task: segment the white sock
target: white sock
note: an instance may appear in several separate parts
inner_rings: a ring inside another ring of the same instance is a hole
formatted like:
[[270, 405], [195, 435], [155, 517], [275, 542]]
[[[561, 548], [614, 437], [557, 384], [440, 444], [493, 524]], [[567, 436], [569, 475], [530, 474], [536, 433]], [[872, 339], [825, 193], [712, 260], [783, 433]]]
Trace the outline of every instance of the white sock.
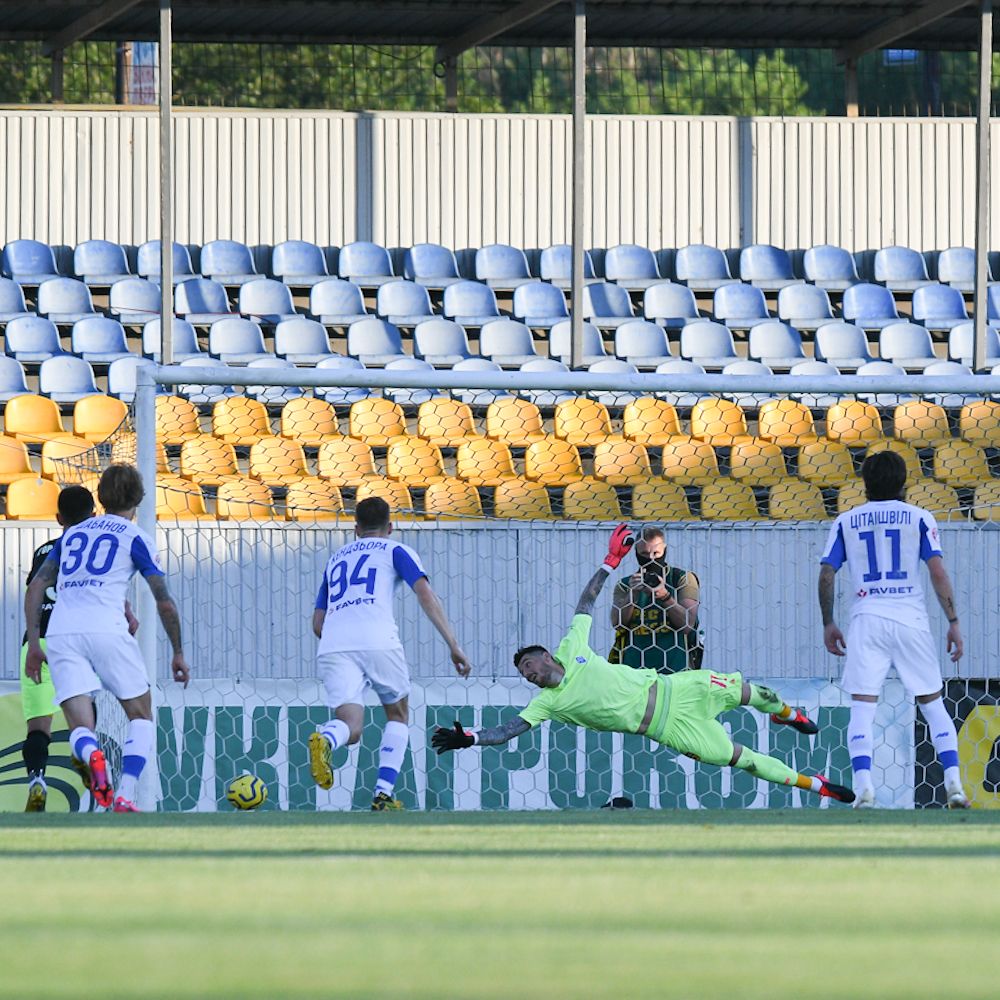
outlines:
[[375, 789], [375, 793], [383, 792], [391, 796], [403, 762], [408, 742], [409, 731], [407, 724], [391, 721], [386, 723], [380, 747], [378, 778]]
[[873, 747], [873, 733], [874, 721], [877, 709], [877, 703], [872, 702], [852, 700], [848, 730], [848, 747], [854, 776], [853, 785], [855, 793], [874, 789], [871, 773]]
[[82, 762], [88, 763], [92, 753], [99, 748], [97, 736], [92, 730], [86, 727], [77, 727], [70, 733], [70, 745], [73, 755]]
[[320, 733], [330, 744], [333, 751], [341, 746], [346, 745], [350, 736], [350, 728], [344, 721], [334, 718], [319, 728]]
[[138, 793], [138, 781], [148, 759], [153, 751], [155, 743], [155, 725], [151, 720], [135, 719], [128, 723], [122, 759], [122, 777], [118, 791], [121, 796], [131, 802], [135, 803]]
[[917, 703], [928, 726], [932, 742], [944, 771], [945, 786], [948, 791], [961, 790], [961, 782], [958, 755], [957, 733], [953, 722], [944, 706], [943, 698], [939, 698], [924, 704]]

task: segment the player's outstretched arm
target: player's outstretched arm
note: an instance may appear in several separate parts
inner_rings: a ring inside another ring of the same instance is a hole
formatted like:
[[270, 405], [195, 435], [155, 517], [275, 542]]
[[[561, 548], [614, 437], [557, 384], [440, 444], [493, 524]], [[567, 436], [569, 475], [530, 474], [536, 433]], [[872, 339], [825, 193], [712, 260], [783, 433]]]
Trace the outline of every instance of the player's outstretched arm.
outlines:
[[475, 745], [501, 745], [519, 736], [531, 728], [530, 724], [518, 715], [502, 725], [483, 729], [475, 733], [465, 730], [457, 720], [452, 728], [437, 727], [432, 736], [432, 745], [437, 751], [438, 755]]
[[615, 571], [634, 544], [635, 538], [627, 524], [622, 522], [612, 532], [604, 562], [585, 587], [576, 607], [574, 614], [591, 614], [595, 602], [609, 574]]
[[167, 589], [165, 578], [161, 575], [152, 575], [145, 578], [155, 599], [157, 612], [173, 649], [171, 668], [174, 680], [187, 687], [190, 677], [190, 670], [185, 660], [182, 645], [180, 620], [176, 604]]
[[466, 678], [471, 672], [471, 664], [454, 634], [442, 604], [430, 584], [426, 577], [420, 577], [413, 586], [413, 590], [424, 613], [433, 624], [448, 646], [452, 661], [458, 674]]
[[818, 581], [818, 595], [824, 630], [824, 646], [832, 655], [845, 656], [846, 644], [843, 634], [834, 621], [833, 612], [836, 570], [830, 564], [822, 564]]
[[46, 559], [35, 574], [27, 588], [25, 599], [25, 614], [28, 646], [25, 669], [26, 674], [34, 683], [41, 683], [41, 666], [45, 661], [45, 655], [40, 644], [41, 609], [47, 589], [56, 583], [58, 572], [58, 565], [53, 561]]
[[959, 625], [959, 618], [956, 609], [953, 590], [949, 575], [940, 556], [932, 556], [927, 562], [931, 582], [939, 603], [947, 618], [949, 626], [947, 634], [947, 649], [953, 662], [957, 662], [963, 654], [964, 644]]

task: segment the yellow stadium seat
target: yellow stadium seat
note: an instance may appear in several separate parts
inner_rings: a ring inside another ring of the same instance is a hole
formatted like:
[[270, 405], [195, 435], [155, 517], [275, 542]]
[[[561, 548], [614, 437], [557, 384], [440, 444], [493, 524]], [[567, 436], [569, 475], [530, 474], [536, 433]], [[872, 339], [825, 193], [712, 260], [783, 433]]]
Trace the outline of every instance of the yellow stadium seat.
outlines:
[[646, 521], [677, 521], [690, 520], [692, 516], [683, 488], [676, 483], [658, 479], [651, 479], [645, 482], [634, 485], [632, 491], [632, 515], [635, 520]]
[[265, 521], [275, 519], [273, 499], [270, 489], [262, 483], [255, 480], [244, 478], [223, 483], [218, 490], [216, 500], [217, 515], [220, 520], [260, 520]]
[[433, 483], [427, 487], [424, 498], [424, 509], [425, 517], [439, 519], [454, 519], [466, 517], [482, 517], [483, 511], [478, 491], [472, 484], [459, 479], [450, 478]]
[[823, 488], [838, 487], [854, 479], [856, 474], [851, 453], [845, 444], [821, 439], [813, 443], [800, 447], [798, 455], [797, 474], [799, 478]]
[[317, 457], [317, 470], [320, 477], [339, 487], [349, 487], [358, 485], [367, 478], [375, 476], [376, 472], [372, 450], [368, 443], [349, 437], [342, 437], [325, 440], [320, 446]]
[[954, 487], [932, 480], [923, 479], [912, 483], [907, 482], [905, 498], [907, 502], [928, 510], [940, 521], [967, 521], [967, 515], [962, 511], [959, 497]]
[[1000, 521], [1000, 480], [995, 480], [991, 482], [979, 484], [975, 489], [972, 511], [973, 518], [977, 520], [996, 522]]
[[752, 488], [745, 483], [727, 479], [718, 479], [703, 486], [701, 490], [701, 518], [708, 520], [761, 520]]
[[228, 396], [215, 403], [212, 410], [212, 430], [214, 435], [220, 439], [236, 446], [249, 446], [263, 437], [272, 436], [272, 431], [266, 407], [261, 401], [245, 396]]
[[423, 488], [443, 478], [445, 474], [441, 452], [438, 447], [420, 438], [414, 437], [398, 437], [389, 444], [386, 456], [386, 470], [388, 478], [405, 482], [409, 488]]
[[64, 485], [81, 484], [84, 480], [92, 477], [98, 469], [98, 458], [93, 452], [93, 444], [85, 439], [71, 435], [65, 435], [61, 437], [48, 440], [43, 444], [41, 452], [41, 471], [43, 477], [51, 479]]
[[857, 400], [844, 400], [829, 407], [826, 414], [826, 437], [832, 441], [838, 441], [849, 447], [865, 447], [884, 437], [881, 420], [878, 410], [873, 404]]
[[883, 451], [892, 451], [901, 456], [904, 460], [906, 466], [907, 482], [911, 483], [924, 478], [920, 460], [914, 446], [908, 441], [896, 439], [885, 439], [870, 446], [865, 453], [865, 457]]
[[788, 476], [782, 449], [776, 443], [757, 438], [733, 444], [730, 453], [730, 474], [733, 479], [743, 482], [750, 486], [770, 486]]
[[495, 486], [508, 479], [516, 478], [513, 462], [509, 446], [505, 443], [487, 438], [480, 438], [465, 442], [458, 449], [456, 459], [456, 472], [459, 477], [474, 486]]
[[986, 449], [1000, 449], [1000, 403], [992, 400], [982, 400], [978, 402], [968, 403], [961, 408], [959, 419], [959, 431], [963, 439]]
[[418, 436], [441, 448], [457, 448], [467, 441], [479, 439], [481, 436], [476, 429], [471, 409], [466, 403], [446, 397], [436, 397], [421, 404], [418, 409], [417, 420], [417, 432]]
[[554, 409], [553, 423], [555, 436], [579, 447], [593, 447], [612, 437], [610, 416], [607, 407], [595, 400], [582, 396], [577, 396], [558, 403]]
[[214, 520], [213, 516], [207, 512], [203, 493], [200, 486], [178, 476], [166, 475], [157, 477], [156, 490], [156, 517], [162, 520]]
[[621, 521], [622, 514], [617, 496], [614, 489], [609, 483], [587, 478], [579, 481], [570, 483], [565, 487], [563, 495], [563, 518], [571, 520]]
[[182, 444], [180, 454], [180, 475], [202, 486], [218, 486], [230, 480], [242, 478], [233, 445], [209, 435], [201, 435], [196, 438], [189, 439]]
[[1, 435], [0, 440], [0, 485], [6, 485], [23, 478], [33, 478], [38, 475], [31, 468], [29, 456], [25, 443], [11, 436]]
[[649, 447], [660, 447], [671, 438], [681, 436], [681, 428], [675, 407], [670, 403], [652, 396], [643, 396], [627, 404], [623, 412], [623, 433], [626, 438]]
[[[116, 434], [111, 446], [111, 462], [137, 465], [137, 444], [135, 432], [123, 432]], [[161, 440], [156, 441], [156, 452], [157, 472], [168, 474], [173, 472], [167, 454], [165, 443]]]
[[495, 518], [526, 520], [551, 520], [553, 516], [547, 489], [539, 483], [520, 479], [506, 480], [494, 489], [494, 514]]
[[698, 401], [692, 408], [690, 416], [690, 429], [692, 437], [705, 441], [715, 447], [725, 447], [750, 437], [745, 414], [742, 408], [732, 400], [710, 397]]
[[853, 479], [841, 485], [838, 491], [837, 502], [837, 512], [841, 513], [859, 506], [867, 502], [867, 498], [863, 481], [859, 479]]
[[155, 423], [157, 439], [170, 446], [182, 445], [184, 441], [201, 435], [202, 431], [198, 411], [194, 404], [188, 400], [178, 396], [159, 396], [155, 398], [156, 419]]
[[41, 396], [28, 394], [14, 397], [6, 403], [3, 413], [5, 434], [27, 443], [41, 443], [52, 438], [63, 436], [67, 433], [63, 424], [58, 405], [50, 399]]
[[249, 460], [249, 470], [250, 476], [273, 487], [289, 486], [297, 481], [310, 477], [303, 449], [299, 442], [280, 437], [265, 437], [251, 446]]
[[772, 442], [783, 448], [798, 447], [813, 443], [817, 440], [813, 418], [810, 410], [801, 400], [783, 399], [766, 400], [760, 407], [758, 415], [758, 436]]
[[379, 497], [386, 501], [394, 518], [406, 520], [414, 519], [417, 515], [409, 489], [405, 483], [380, 477], [373, 477], [366, 480], [357, 487], [355, 499], [356, 504], [371, 497]]
[[338, 487], [325, 480], [312, 477], [298, 480], [289, 486], [285, 499], [286, 519], [290, 521], [305, 522], [337, 520], [345, 517], [343, 498]]
[[128, 407], [119, 399], [104, 395], [92, 395], [80, 398], [74, 406], [73, 415], [74, 434], [92, 442], [105, 441], [121, 426], [128, 416]]
[[768, 506], [770, 518], [774, 520], [824, 520], [828, 518], [820, 489], [815, 484], [797, 479], [788, 479], [772, 486], [769, 493]]
[[922, 400], [912, 400], [895, 406], [893, 418], [894, 437], [898, 440], [907, 442], [917, 449], [930, 448], [952, 437], [947, 415], [942, 406]]
[[686, 485], [702, 485], [718, 477], [720, 473], [716, 456], [713, 447], [706, 442], [687, 437], [672, 438], [662, 446], [662, 474], [664, 478]]
[[296, 440], [304, 446], [320, 446], [326, 439], [340, 435], [339, 425], [333, 405], [326, 401], [311, 397], [295, 397], [284, 404], [280, 416], [280, 436]]
[[955, 488], [974, 488], [984, 482], [988, 482], [993, 478], [990, 472], [985, 451], [979, 446], [960, 439], [955, 439], [935, 447], [933, 461], [933, 478]]
[[365, 441], [373, 447], [386, 447], [394, 438], [407, 435], [406, 423], [402, 408], [396, 403], [390, 400], [376, 397], [356, 401], [350, 408], [349, 421], [349, 432], [351, 436]]
[[23, 478], [8, 484], [6, 496], [6, 518], [14, 520], [28, 520], [51, 521], [55, 520], [60, 489], [59, 485], [51, 480], [38, 478]]
[[495, 440], [503, 441], [512, 447], [525, 447], [546, 437], [543, 427], [541, 414], [538, 406], [530, 401], [514, 397], [496, 400], [488, 406], [486, 418], [486, 426], [487, 436]]
[[648, 454], [644, 445], [635, 442], [618, 439], [606, 441], [597, 445], [594, 454], [594, 476], [614, 486], [631, 485], [648, 480], [651, 476], [651, 468]]
[[524, 462], [526, 478], [539, 482], [546, 486], [563, 486], [569, 483], [583, 478], [582, 464], [577, 447], [567, 442], [553, 437], [531, 443], [526, 449]]

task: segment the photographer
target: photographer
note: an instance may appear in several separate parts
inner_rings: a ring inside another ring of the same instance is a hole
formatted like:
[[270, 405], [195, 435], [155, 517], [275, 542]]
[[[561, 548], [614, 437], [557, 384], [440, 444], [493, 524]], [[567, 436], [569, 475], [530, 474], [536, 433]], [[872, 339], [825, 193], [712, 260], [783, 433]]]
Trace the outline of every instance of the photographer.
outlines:
[[642, 530], [634, 548], [640, 571], [619, 581], [614, 590], [611, 622], [617, 633], [608, 660], [637, 668], [652, 668], [664, 675], [690, 668], [700, 669], [702, 648], [699, 642], [698, 615], [700, 600], [700, 585], [695, 573], [667, 565], [665, 535], [661, 528], [648, 524]]

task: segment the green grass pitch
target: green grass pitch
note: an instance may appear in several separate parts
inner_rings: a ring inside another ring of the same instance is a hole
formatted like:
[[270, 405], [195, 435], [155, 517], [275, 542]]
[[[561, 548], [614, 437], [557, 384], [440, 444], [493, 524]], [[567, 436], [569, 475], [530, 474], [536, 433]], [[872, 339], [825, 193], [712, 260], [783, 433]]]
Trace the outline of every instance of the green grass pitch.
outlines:
[[414, 814], [8, 815], [0, 817], [0, 996], [5, 998], [160, 997], [218, 998], [667, 998], [957, 998], [998, 996], [997, 931], [1000, 917], [1000, 813], [858, 813], [841, 808], [779, 812]]

